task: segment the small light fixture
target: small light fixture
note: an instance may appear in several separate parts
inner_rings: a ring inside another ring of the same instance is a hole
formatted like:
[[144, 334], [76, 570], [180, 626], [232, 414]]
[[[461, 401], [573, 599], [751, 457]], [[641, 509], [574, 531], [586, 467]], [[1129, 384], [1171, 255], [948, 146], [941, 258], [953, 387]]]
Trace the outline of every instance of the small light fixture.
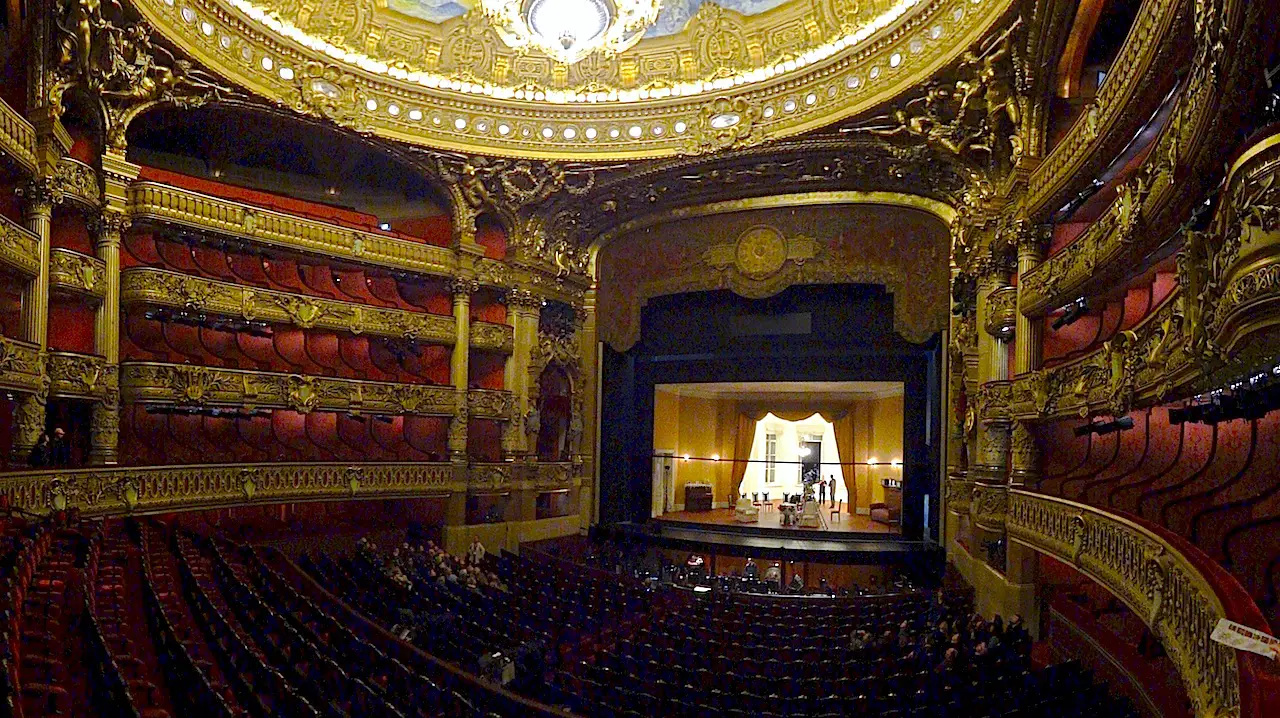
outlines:
[[874, 457], [872, 457], [868, 459], [868, 465], [874, 466], [878, 464], [878, 460]]
[[391, 231], [391, 224], [387, 222], [382, 222], [378, 225], [380, 230], [387, 231]]
[[901, 463], [901, 459], [896, 458], [891, 461], [891, 466], [896, 467], [901, 467], [902, 461]]
[[689, 454], [685, 454], [684, 456], [683, 454], [683, 460], [687, 461], [690, 459], [690, 455]]
[[717, 461], [717, 463], [720, 459], [720, 455], [718, 454], [713, 454], [711, 458], [713, 461]]

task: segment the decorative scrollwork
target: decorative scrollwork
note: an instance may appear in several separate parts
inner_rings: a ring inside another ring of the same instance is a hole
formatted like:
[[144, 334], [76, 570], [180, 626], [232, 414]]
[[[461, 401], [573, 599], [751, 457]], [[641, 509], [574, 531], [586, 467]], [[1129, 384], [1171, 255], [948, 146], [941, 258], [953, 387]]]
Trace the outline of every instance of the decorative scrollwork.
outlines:
[[50, 253], [49, 281], [53, 287], [101, 299], [105, 295], [106, 273], [104, 263], [99, 259], [62, 248], [53, 248]]

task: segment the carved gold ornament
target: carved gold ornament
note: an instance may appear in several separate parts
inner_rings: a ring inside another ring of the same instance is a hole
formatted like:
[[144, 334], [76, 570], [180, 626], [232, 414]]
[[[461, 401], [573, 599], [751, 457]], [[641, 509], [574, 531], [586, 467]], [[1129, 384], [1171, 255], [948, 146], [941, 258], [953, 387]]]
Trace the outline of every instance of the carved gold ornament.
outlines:
[[[710, 97], [742, 98], [760, 111], [747, 142], [798, 134], [878, 104], [936, 72], [1005, 15], [1013, 0], [792, 0], [770, 11], [746, 15], [705, 2], [679, 33], [643, 39], [626, 51], [596, 51], [567, 63], [529, 45], [513, 49], [481, 7], [437, 23], [412, 17], [374, 0], [296, 2], [292, 0], [136, 0], [137, 11], [182, 51], [207, 63], [219, 75], [259, 95], [382, 137], [447, 149], [516, 157], [604, 159], [669, 156], [716, 146], [699, 118]], [[651, 4], [653, 0], [578, 0], [618, 7]], [[523, 12], [556, 0], [528, 1], [518, 6]]]

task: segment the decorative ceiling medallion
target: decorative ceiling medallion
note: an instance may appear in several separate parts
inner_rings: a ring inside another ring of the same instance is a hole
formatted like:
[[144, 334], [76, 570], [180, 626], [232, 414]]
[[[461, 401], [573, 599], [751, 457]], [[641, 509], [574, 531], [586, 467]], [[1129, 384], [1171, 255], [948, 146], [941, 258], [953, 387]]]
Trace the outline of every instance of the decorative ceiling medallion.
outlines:
[[742, 232], [734, 242], [712, 246], [703, 253], [703, 260], [707, 265], [720, 270], [734, 269], [737, 273], [751, 280], [758, 281], [766, 279], [778, 273], [789, 261], [798, 266], [818, 256], [819, 244], [807, 236], [785, 237], [777, 228], [767, 225], [756, 225]]
[[[408, 143], [481, 154], [544, 159], [618, 160], [691, 154], [753, 144], [826, 126], [886, 101], [934, 74], [975, 42], [1009, 10], [1014, 0], [791, 0], [765, 12], [747, 16], [706, 1], [679, 33], [644, 39], [620, 54], [596, 50], [569, 65], [534, 47], [510, 48], [480, 7], [437, 24], [405, 15], [376, 0], [313, 0], [134, 0], [134, 6], [157, 31], [191, 57], [252, 92], [357, 130]], [[566, 27], [549, 21], [527, 29], [545, 40]], [[575, 48], [586, 34], [604, 38], [588, 23], [571, 27]], [[605, 3], [616, 18], [620, 0], [541, 0], [550, 3]], [[520, 0], [526, 18], [542, 5]], [[725, 108], [708, 114], [709, 99]]]
[[620, 53], [635, 45], [657, 18], [661, 3], [657, 0], [480, 0], [480, 6], [506, 44], [515, 49], [534, 48], [562, 63], [571, 65], [596, 52], [602, 52], [610, 55]]

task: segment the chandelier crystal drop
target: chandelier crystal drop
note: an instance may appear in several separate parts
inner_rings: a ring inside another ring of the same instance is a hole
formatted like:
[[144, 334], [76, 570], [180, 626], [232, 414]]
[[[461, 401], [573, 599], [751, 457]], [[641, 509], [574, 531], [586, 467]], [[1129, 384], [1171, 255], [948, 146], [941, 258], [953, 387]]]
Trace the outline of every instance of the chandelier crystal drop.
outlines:
[[598, 51], [608, 54], [620, 53], [633, 46], [656, 20], [661, 6], [661, 0], [480, 0], [481, 9], [492, 22], [505, 43], [515, 49], [536, 49], [565, 64], [573, 64]]

